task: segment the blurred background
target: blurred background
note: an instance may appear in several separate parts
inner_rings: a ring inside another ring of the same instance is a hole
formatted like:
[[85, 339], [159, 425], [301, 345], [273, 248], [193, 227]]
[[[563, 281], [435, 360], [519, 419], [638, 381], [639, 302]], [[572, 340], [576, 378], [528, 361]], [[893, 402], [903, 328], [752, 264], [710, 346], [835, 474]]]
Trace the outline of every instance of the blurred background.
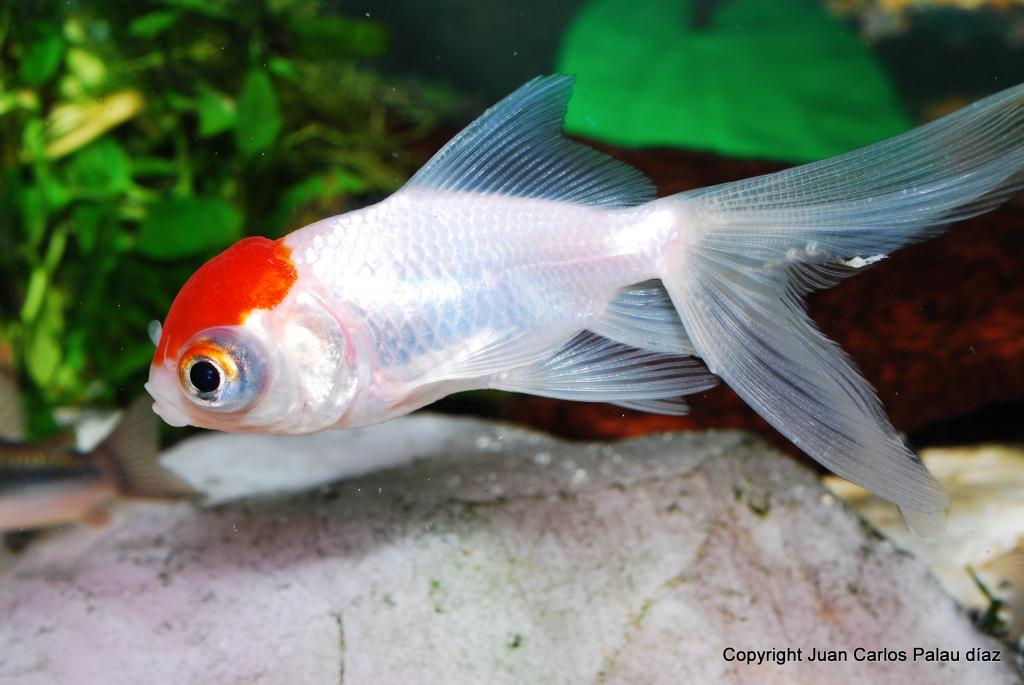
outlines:
[[[309, 222], [378, 200], [394, 190], [448, 138], [489, 105], [535, 75], [561, 70], [579, 77], [566, 129], [643, 169], [665, 193], [776, 170], [871, 143], [1024, 80], [1024, 5], [1013, 0], [537, 0], [483, 3], [474, 0], [338, 1], [156, 0], [132, 3], [104, 0], [5, 2], [0, 14], [0, 363], [17, 374], [33, 438], [57, 432], [56, 408], [123, 405], [140, 393], [153, 349], [146, 324], [162, 318], [179, 287], [199, 265], [244, 235], [280, 236]], [[811, 313], [852, 355], [878, 389], [897, 426], [919, 443], [1022, 439], [1024, 429], [1024, 302], [1022, 209], [1020, 201], [959, 228], [812, 299]], [[740, 426], [775, 434], [725, 388], [693, 398], [691, 418], [654, 417], [606, 407], [484, 393], [449, 399], [442, 410], [496, 415], [575, 437], [609, 438], [679, 427]]]
[[[153, 349], [146, 326], [163, 317], [180, 286], [203, 262], [246, 234], [277, 237], [318, 219], [377, 201], [395, 190], [448, 139], [487, 107], [535, 75], [560, 71], [578, 76], [566, 131], [642, 169], [664, 194], [769, 172], [869, 145], [1024, 80], [1024, 2], [1017, 0], [478, 0], [147, 0], [7, 0], [0, 8], [0, 372], [16, 375], [31, 439], [47, 438], [83, 408], [124, 406], [141, 393]], [[1024, 555], [1021, 490], [1024, 474], [1024, 203], [1020, 196], [999, 210], [954, 227], [946, 236], [912, 247], [809, 301], [810, 312], [825, 332], [844, 346], [878, 391], [894, 424], [916, 447], [968, 446], [923, 454], [956, 502], [950, 535], [934, 545], [906, 537], [891, 507], [835, 481], [832, 486], [880, 527], [925, 558], [998, 635], [999, 602], [966, 568]], [[579, 439], [612, 439], [670, 429], [736, 427], [754, 430], [795, 456], [800, 454], [724, 386], [691, 398], [690, 417], [653, 416], [611, 407], [485, 392], [447, 398], [434, 409], [497, 417]], [[164, 429], [167, 442], [189, 431]]]

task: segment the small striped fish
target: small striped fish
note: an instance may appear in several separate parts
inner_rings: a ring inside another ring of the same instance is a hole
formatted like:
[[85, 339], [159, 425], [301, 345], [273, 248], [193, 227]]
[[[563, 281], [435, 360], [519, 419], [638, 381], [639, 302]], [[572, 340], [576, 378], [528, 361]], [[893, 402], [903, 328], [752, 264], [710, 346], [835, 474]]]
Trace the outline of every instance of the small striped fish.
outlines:
[[8, 376], [0, 373], [0, 531], [28, 530], [73, 522], [96, 524], [105, 522], [109, 516], [106, 505], [118, 498], [180, 499], [194, 497], [197, 493], [174, 474], [162, 468], [157, 462], [158, 426], [147, 398], [140, 398], [127, 409], [111, 433], [92, 451], [85, 453], [75, 450], [63, 441], [28, 443], [22, 441], [23, 418], [15, 384]]

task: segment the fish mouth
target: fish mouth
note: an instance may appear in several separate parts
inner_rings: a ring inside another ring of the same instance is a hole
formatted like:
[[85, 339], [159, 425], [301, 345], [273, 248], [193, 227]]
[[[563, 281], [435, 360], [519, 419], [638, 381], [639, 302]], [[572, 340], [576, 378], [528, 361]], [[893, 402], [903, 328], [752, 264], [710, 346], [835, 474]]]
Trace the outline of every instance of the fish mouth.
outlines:
[[171, 388], [169, 393], [165, 382], [159, 377], [159, 368], [153, 367], [150, 374], [150, 380], [144, 385], [145, 389], [154, 400], [153, 411], [166, 423], [175, 427], [182, 427], [190, 425], [190, 419], [188, 415], [180, 406], [175, 387]]

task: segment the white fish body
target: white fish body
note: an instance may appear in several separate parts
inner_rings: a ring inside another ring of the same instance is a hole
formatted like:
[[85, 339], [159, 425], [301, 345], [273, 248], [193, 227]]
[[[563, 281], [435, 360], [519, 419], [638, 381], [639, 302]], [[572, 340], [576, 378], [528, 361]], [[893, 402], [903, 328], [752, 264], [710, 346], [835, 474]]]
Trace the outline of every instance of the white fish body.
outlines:
[[[509, 372], [544, 358], [581, 331], [593, 329], [624, 285], [655, 279], [655, 257], [672, 226], [668, 212], [606, 209], [533, 198], [495, 197], [482, 207], [476, 193], [419, 190], [398, 195], [371, 207], [320, 222], [286, 237], [301, 282], [307, 278], [324, 289], [324, 301], [343, 304], [334, 314], [346, 323], [354, 343], [367, 353], [357, 357], [368, 383], [334, 425], [349, 427], [389, 419], [462, 389], [510, 386]], [[702, 373], [701, 389], [709, 386], [711, 378]]]
[[937, 228], [995, 207], [1024, 184], [1024, 86], [1010, 89], [910, 133], [849, 154], [770, 175], [655, 200], [652, 185], [637, 171], [561, 136], [560, 128], [572, 81], [557, 75], [533, 80], [491, 109], [442, 149], [402, 190], [379, 204], [315, 223], [276, 242], [248, 238], [201, 268], [182, 289], [165, 322], [147, 386], [167, 422], [241, 431], [301, 432], [382, 422], [462, 389], [496, 388], [585, 401], [606, 401], [668, 414], [686, 411], [680, 396], [709, 388], [717, 374], [775, 427], [828, 468], [899, 505], [912, 528], [927, 533], [940, 530], [946, 499], [935, 479], [897, 437], [873, 391], [837, 346], [822, 335], [802, 310], [802, 294], [837, 282], [903, 245], [934, 235]]

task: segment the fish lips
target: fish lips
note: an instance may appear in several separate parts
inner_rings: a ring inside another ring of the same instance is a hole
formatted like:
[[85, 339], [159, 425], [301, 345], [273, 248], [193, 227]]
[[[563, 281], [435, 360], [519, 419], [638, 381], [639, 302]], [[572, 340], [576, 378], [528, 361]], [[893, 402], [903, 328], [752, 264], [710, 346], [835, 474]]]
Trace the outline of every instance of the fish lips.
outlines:
[[153, 411], [166, 423], [175, 427], [183, 427], [191, 424], [190, 416], [183, 406], [183, 399], [180, 395], [177, 386], [176, 375], [173, 368], [164, 368], [153, 365], [150, 372], [150, 378], [144, 387], [154, 400]]

